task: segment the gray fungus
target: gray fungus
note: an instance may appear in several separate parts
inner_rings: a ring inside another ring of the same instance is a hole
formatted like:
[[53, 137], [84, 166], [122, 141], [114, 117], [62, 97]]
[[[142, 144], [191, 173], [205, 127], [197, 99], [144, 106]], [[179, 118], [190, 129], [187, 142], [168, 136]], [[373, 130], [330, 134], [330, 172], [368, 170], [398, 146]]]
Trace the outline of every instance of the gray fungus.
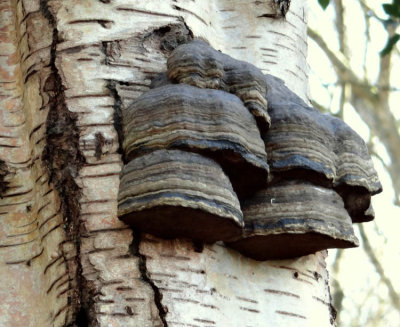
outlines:
[[365, 143], [352, 129], [341, 120], [310, 107], [284, 85], [283, 81], [271, 75], [265, 75], [252, 64], [234, 59], [212, 48], [204, 41], [195, 40], [177, 47], [168, 58], [166, 71], [153, 80], [150, 90], [139, 97], [123, 112], [123, 149], [127, 163], [121, 173], [118, 209], [119, 218], [137, 230], [166, 238], [187, 238], [206, 243], [222, 241], [242, 254], [257, 260], [293, 258], [330, 248], [346, 248], [358, 246], [358, 241], [354, 234], [352, 223], [368, 222], [374, 218], [370, 197], [382, 190]]

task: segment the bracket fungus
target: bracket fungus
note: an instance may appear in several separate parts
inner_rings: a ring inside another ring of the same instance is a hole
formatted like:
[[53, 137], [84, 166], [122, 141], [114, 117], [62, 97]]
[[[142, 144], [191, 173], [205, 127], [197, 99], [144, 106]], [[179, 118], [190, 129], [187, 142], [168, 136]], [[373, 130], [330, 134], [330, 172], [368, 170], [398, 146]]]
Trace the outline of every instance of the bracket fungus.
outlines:
[[242, 207], [245, 223], [242, 237], [234, 242], [227, 244], [245, 255], [257, 260], [282, 259], [306, 255], [330, 248], [346, 248], [358, 246], [358, 241], [354, 234], [351, 219], [346, 210], [342, 199], [334, 190], [314, 185], [302, 180], [293, 180], [289, 181], [283, 181], [258, 192], [250, 199], [244, 201]]
[[268, 95], [269, 107], [272, 123], [271, 129], [264, 138], [269, 159], [270, 168], [275, 180], [298, 177], [316, 184], [335, 189], [343, 198], [347, 209], [354, 222], [360, 222], [371, 221], [374, 217], [370, 205], [371, 195], [381, 192], [382, 188], [365, 143], [359, 135], [341, 120], [333, 116], [321, 113], [317, 110], [308, 106], [278, 79], [267, 75], [267, 80], [271, 91]]
[[177, 47], [171, 54], [167, 61], [168, 73], [168, 77], [174, 82], [192, 85], [200, 88], [217, 89], [232, 93], [241, 99], [250, 112], [254, 115], [261, 132], [266, 131], [270, 124], [270, 118], [267, 111], [267, 103], [266, 96], [267, 86], [264, 75], [258, 68], [249, 63], [235, 59], [214, 49], [204, 41], [196, 40], [189, 43]]
[[198, 154], [177, 150], [158, 150], [132, 160], [122, 169], [121, 180], [118, 202], [118, 212], [119, 218], [134, 228], [166, 238], [184, 237], [209, 243], [221, 240], [228, 240], [239, 235], [243, 224], [243, 220], [239, 202], [230, 182], [219, 165], [215, 162]]
[[201, 89], [183, 84], [167, 85], [152, 89], [145, 93], [133, 102], [125, 111], [123, 117], [123, 130], [125, 137], [123, 144], [123, 148], [128, 161], [139, 155], [158, 149], [180, 149], [203, 154], [211, 157], [220, 163], [230, 178], [235, 191], [241, 196], [248, 195], [266, 185], [268, 177], [268, 170], [267, 157], [264, 145], [253, 117], [236, 96], [219, 90]]
[[374, 216], [371, 204], [371, 195], [381, 192], [381, 186], [364, 142], [353, 130], [342, 121], [311, 108], [285, 86], [281, 79], [268, 75], [264, 76], [255, 66], [232, 58], [214, 49], [204, 42], [197, 40], [178, 46], [167, 60], [167, 72], [154, 79], [150, 90], [139, 97], [123, 112], [123, 148], [128, 164], [122, 169], [119, 196], [119, 217], [135, 228], [166, 238], [183, 237], [205, 242], [225, 241], [227, 245], [256, 260], [281, 259], [305, 255], [329, 248], [345, 248], [357, 246], [358, 241], [353, 232], [352, 223], [372, 220]]

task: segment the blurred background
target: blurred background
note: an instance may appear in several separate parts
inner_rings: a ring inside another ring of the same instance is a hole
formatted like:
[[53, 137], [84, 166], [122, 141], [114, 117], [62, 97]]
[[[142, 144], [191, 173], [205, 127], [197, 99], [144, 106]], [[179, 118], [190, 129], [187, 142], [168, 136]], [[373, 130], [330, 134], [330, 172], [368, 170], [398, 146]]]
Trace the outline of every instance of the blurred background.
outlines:
[[[362, 136], [368, 146], [383, 186], [383, 193], [372, 197], [376, 216], [375, 221], [360, 225], [355, 225], [355, 231], [360, 241], [360, 247], [356, 249], [338, 250], [330, 250], [328, 262], [330, 266], [331, 292], [334, 305], [338, 312], [337, 323], [340, 327], [400, 326], [400, 148], [400, 41], [396, 43], [400, 36], [395, 36], [400, 33], [400, 0], [379, 1], [375, 0], [309, 0], [309, 42], [310, 92], [314, 107], [343, 119]], [[384, 56], [380, 53], [384, 48], [389, 53]], [[383, 3], [389, 3], [392, 7], [383, 7]]]

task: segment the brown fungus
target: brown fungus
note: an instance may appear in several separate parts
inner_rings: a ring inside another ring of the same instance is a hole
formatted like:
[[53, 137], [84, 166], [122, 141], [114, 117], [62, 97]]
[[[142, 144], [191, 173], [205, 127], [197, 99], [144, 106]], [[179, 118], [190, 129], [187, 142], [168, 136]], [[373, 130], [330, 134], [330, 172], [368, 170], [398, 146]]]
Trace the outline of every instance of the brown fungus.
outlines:
[[371, 196], [381, 191], [381, 186], [366, 145], [362, 138], [340, 119], [321, 113], [317, 110], [308, 106], [278, 79], [268, 75], [266, 75], [267, 82], [271, 86], [268, 94], [269, 108], [272, 124], [270, 129], [264, 138], [269, 159], [269, 163], [274, 183], [282, 179], [289, 180], [294, 178], [312, 182], [322, 186], [334, 188], [343, 198], [347, 209], [354, 222], [362, 222], [374, 219], [372, 208], [370, 208]]
[[243, 220], [239, 202], [228, 179], [218, 164], [212, 160], [198, 154], [176, 150], [159, 150], [134, 159], [125, 165], [121, 173], [121, 180], [118, 201], [118, 212], [119, 218], [134, 228], [165, 238], [171, 238], [182, 237], [204, 242], [214, 242], [220, 240], [228, 240], [239, 235], [243, 224]]
[[[329, 248], [346, 248], [358, 245], [351, 223], [372, 220], [374, 216], [370, 196], [381, 191], [381, 186], [364, 142], [356, 133], [341, 120], [321, 113], [307, 105], [284, 85], [282, 81], [270, 75], [265, 76], [251, 64], [236, 60], [213, 49], [206, 42], [194, 41], [177, 47], [168, 60], [168, 71], [154, 79], [150, 90], [135, 100], [123, 113], [124, 153], [128, 163], [122, 170], [118, 209], [120, 218], [137, 229], [167, 238], [185, 237], [204, 242], [226, 241], [228, 245], [246, 255], [258, 260], [290, 258], [309, 254]], [[243, 200], [244, 228], [239, 204], [236, 194]], [[272, 126], [268, 131], [270, 118], [267, 112], [266, 90], [268, 85], [268, 111], [271, 115]], [[268, 162], [272, 168], [270, 177]]]
[[159, 149], [179, 149], [203, 154], [211, 157], [220, 163], [231, 180], [234, 189], [240, 197], [247, 196], [259, 189], [266, 186], [268, 175], [267, 155], [253, 116], [247, 110], [236, 96], [219, 90], [201, 89], [183, 84], [169, 85], [149, 90], [132, 103], [123, 113], [123, 130], [125, 138], [123, 144], [123, 148], [128, 161], [140, 155]]
[[214, 49], [204, 41], [196, 40], [179, 46], [171, 53], [167, 63], [168, 77], [174, 82], [187, 84], [201, 88], [205, 88], [221, 90], [235, 94], [242, 100], [244, 104], [255, 117], [258, 125], [262, 133], [267, 130], [270, 124], [270, 118], [267, 112], [267, 102], [266, 97], [267, 85], [264, 76], [260, 70], [250, 63], [234, 59], [233, 58]]
[[318, 186], [299, 180], [284, 181], [258, 192], [250, 199], [243, 203], [242, 207], [245, 223], [245, 227], [241, 238], [227, 245], [247, 256], [257, 260], [280, 259], [291, 258], [306, 255], [330, 248], [348, 248], [358, 246], [358, 241], [354, 234], [351, 220], [344, 206], [343, 200], [334, 190]]

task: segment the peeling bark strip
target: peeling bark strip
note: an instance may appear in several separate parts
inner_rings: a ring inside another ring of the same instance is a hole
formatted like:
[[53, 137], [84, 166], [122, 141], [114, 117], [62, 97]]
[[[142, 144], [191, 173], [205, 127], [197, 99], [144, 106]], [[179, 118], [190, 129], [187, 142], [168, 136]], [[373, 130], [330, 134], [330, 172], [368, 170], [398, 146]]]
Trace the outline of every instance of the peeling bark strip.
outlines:
[[[124, 38], [113, 41], [99, 39], [90, 45], [65, 47], [65, 43], [57, 45], [56, 64], [62, 78], [67, 106], [70, 112], [77, 113], [77, 123], [79, 130], [79, 148], [86, 160], [75, 180], [82, 190], [80, 202], [81, 231], [80, 259], [82, 266], [82, 304], [86, 312], [81, 312], [81, 316], [87, 316], [90, 325], [106, 326], [113, 324], [124, 326], [162, 326], [162, 318], [159, 314], [156, 290], [152, 288], [152, 284], [141, 278], [139, 258], [130, 252], [129, 247], [132, 241], [132, 232], [117, 218], [116, 203], [121, 162], [117, 132], [119, 128], [119, 111], [127, 99], [125, 95], [133, 97], [147, 89], [151, 79], [158, 71], [159, 62], [165, 63], [165, 53], [171, 51], [167, 47], [172, 47], [174, 40], [179, 43], [186, 38], [184, 25], [170, 21], [164, 29], [157, 21], [145, 19], [150, 28], [136, 33], [137, 28], [132, 28], [132, 33]], [[103, 26], [86, 22], [78, 17], [69, 25], [73, 29], [79, 25]], [[125, 51], [126, 56], [121, 57], [118, 51]], [[124, 13], [131, 23], [132, 17]], [[117, 23], [110, 23], [112, 30]], [[132, 74], [132, 69], [136, 70], [140, 70]], [[150, 31], [155, 30], [155, 37]], [[85, 76], [81, 76], [81, 72], [85, 72]]]

